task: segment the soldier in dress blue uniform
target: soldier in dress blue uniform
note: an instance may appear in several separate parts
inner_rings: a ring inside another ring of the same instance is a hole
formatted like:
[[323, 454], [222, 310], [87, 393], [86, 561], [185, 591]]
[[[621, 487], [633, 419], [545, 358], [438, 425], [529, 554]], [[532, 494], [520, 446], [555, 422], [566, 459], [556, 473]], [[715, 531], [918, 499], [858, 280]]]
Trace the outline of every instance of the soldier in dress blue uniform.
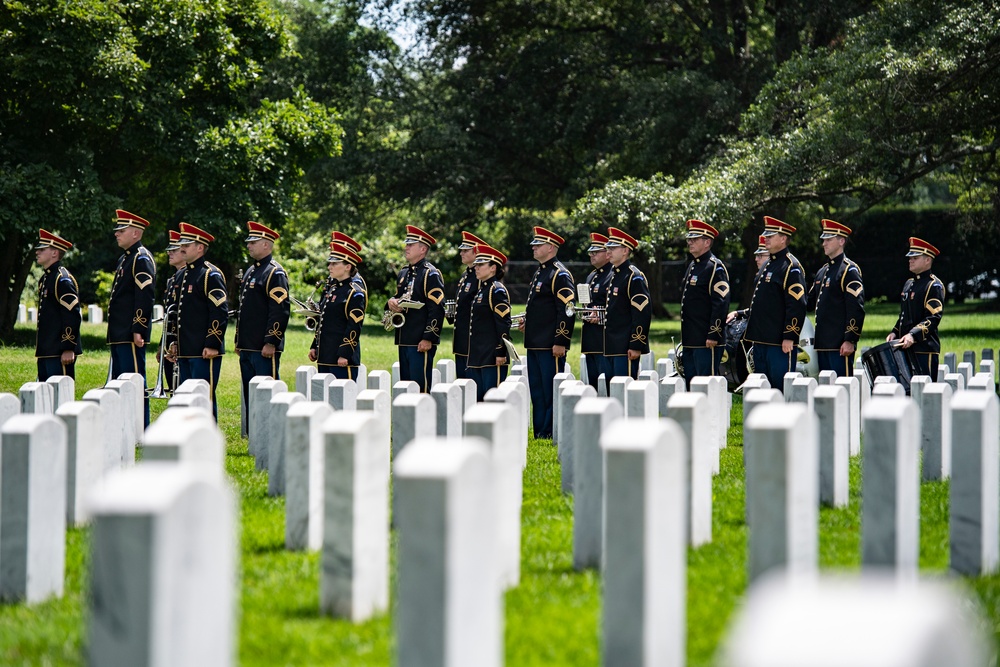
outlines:
[[74, 277], [61, 263], [62, 257], [74, 246], [71, 242], [43, 229], [39, 229], [39, 243], [35, 247], [36, 262], [44, 269], [44, 274], [39, 282], [38, 311], [35, 355], [37, 362], [38, 380], [44, 383], [49, 377], [63, 375], [75, 378], [75, 360], [82, 352], [80, 337], [81, 311], [78, 294], [78, 287]]
[[477, 389], [477, 401], [483, 401], [488, 390], [499, 385], [507, 376], [509, 359], [504, 339], [508, 338], [511, 325], [511, 309], [509, 295], [502, 281], [507, 258], [502, 252], [484, 244], [477, 244], [474, 249], [474, 264], [477, 283], [479, 288], [473, 299], [471, 306], [469, 333], [468, 377], [475, 381]]
[[458, 282], [455, 299], [456, 303], [455, 315], [451, 323], [454, 327], [453, 346], [453, 352], [455, 356], [457, 378], [470, 378], [466, 371], [468, 360], [470, 343], [469, 338], [469, 330], [472, 302], [476, 295], [479, 287], [476, 277], [476, 272], [473, 266], [476, 256], [475, 249], [477, 245], [488, 245], [485, 241], [467, 231], [462, 231], [462, 242], [458, 247], [461, 261], [466, 268]]
[[839, 376], [848, 377], [853, 375], [855, 350], [862, 331], [865, 316], [864, 303], [864, 291], [860, 266], [845, 256], [844, 247], [852, 231], [849, 227], [835, 221], [823, 219], [821, 237], [823, 250], [829, 261], [818, 270], [809, 291], [808, 306], [815, 309], [816, 319], [814, 347], [816, 351], [819, 371], [832, 370]]
[[363, 259], [350, 246], [331, 241], [328, 262], [330, 280], [319, 304], [320, 312], [308, 358], [317, 363], [318, 372], [332, 374], [339, 379], [358, 380], [358, 368], [361, 363], [361, 351], [360, 338], [367, 305], [367, 294], [358, 282], [353, 279]]
[[613, 269], [607, 300], [605, 335], [605, 355], [610, 374], [609, 379], [620, 376], [629, 376], [637, 380], [641, 355], [649, 352], [648, 337], [652, 318], [650, 292], [645, 275], [631, 262], [631, 254], [638, 246], [638, 241], [621, 229], [610, 227], [606, 246]]
[[[387, 302], [387, 309], [394, 313], [405, 313], [404, 325], [396, 329], [395, 342], [398, 347], [401, 380], [418, 382], [423, 393], [430, 393], [434, 359], [444, 319], [444, 283], [440, 271], [425, 259], [429, 249], [436, 244], [436, 239], [422, 229], [408, 224], [404, 254], [409, 266], [398, 274], [396, 295]], [[401, 308], [399, 303], [409, 301], [424, 305], [417, 308]]]
[[[608, 239], [605, 235], [591, 232], [588, 252], [593, 269], [585, 280], [589, 288], [591, 300], [589, 307], [607, 307], [607, 293], [612, 277], [612, 268], [609, 264], [608, 254], [605, 245]], [[598, 317], [581, 317], [582, 327], [581, 353], [586, 355], [588, 377], [584, 379], [597, 390], [600, 373], [605, 373], [605, 383], [610, 382], [610, 372], [606, 365], [604, 354], [604, 325], [597, 323]]]
[[916, 237], [909, 237], [908, 269], [915, 276], [907, 280], [902, 291], [900, 315], [891, 333], [887, 336], [886, 341], [901, 340], [900, 345], [905, 349], [912, 348], [920, 374], [930, 375], [932, 381], [937, 381], [938, 359], [940, 348], [938, 329], [943, 313], [945, 290], [943, 283], [931, 271], [933, 260], [941, 253], [934, 245]]
[[[151, 254], [141, 243], [142, 234], [150, 223], [137, 215], [118, 209], [116, 213], [116, 223], [114, 233], [117, 243], [125, 252], [119, 259], [115, 271], [108, 308], [108, 321], [107, 338], [111, 351], [111, 378], [115, 379], [123, 373], [139, 373], [146, 380], [145, 360], [145, 344], [150, 340], [152, 311], [155, 297], [155, 263]], [[149, 425], [149, 403], [147, 397], [144, 408], [144, 424]]]
[[756, 275], [752, 300], [748, 311], [733, 311], [727, 318], [727, 322], [742, 314], [749, 316], [744, 339], [752, 344], [752, 358], [755, 371], [766, 375], [772, 388], [782, 391], [784, 374], [795, 370], [796, 350], [806, 312], [806, 289], [802, 265], [787, 249], [788, 241], [797, 228], [776, 218], [765, 216], [765, 236], [770, 258]]
[[758, 274], [768, 260], [770, 254], [767, 248], [767, 237], [760, 235], [758, 246], [754, 253], [754, 258]]
[[182, 221], [179, 226], [180, 236], [179, 240], [180, 250], [186, 262], [186, 268], [181, 275], [177, 314], [177, 341], [171, 348], [171, 360], [180, 365], [179, 379], [182, 383], [188, 379], [204, 379], [210, 383], [213, 414], [217, 418], [216, 389], [220, 375], [226, 327], [228, 323], [227, 291], [225, 278], [220, 269], [205, 259], [205, 253], [214, 236], [195, 226]]
[[565, 266], [556, 259], [558, 249], [565, 241], [560, 235], [536, 225], [531, 245], [534, 259], [540, 264], [530, 283], [524, 319], [519, 328], [523, 331], [527, 359], [529, 388], [532, 405], [534, 437], [541, 439], [551, 439], [553, 426], [553, 381], [555, 374], [564, 370], [566, 353], [570, 345], [576, 317], [566, 315], [566, 306], [574, 303], [574, 278]]
[[[166, 286], [163, 299], [164, 315], [164, 322], [161, 334], [165, 339], [162, 346], [164, 350], [169, 349], [171, 343], [176, 341], [176, 315], [181, 277], [183, 271], [186, 265], [179, 246], [180, 232], [173, 230], [168, 230], [169, 241], [166, 250], [169, 265], [175, 269], [175, 273], [167, 278]], [[163, 376], [163, 383], [167, 390], [172, 391], [176, 388], [173, 383], [174, 368], [175, 364], [164, 355], [162, 359], [158, 358]]]
[[694, 259], [688, 267], [683, 283], [681, 305], [681, 336], [683, 348], [683, 365], [685, 380], [689, 389], [692, 378], [698, 376], [713, 376], [721, 374], [720, 365], [725, 338], [724, 325], [730, 304], [730, 287], [727, 269], [721, 260], [713, 255], [711, 248], [719, 233], [712, 225], [696, 219], [688, 220], [686, 239], [689, 251]]
[[235, 349], [239, 357], [244, 411], [248, 413], [249, 389], [250, 380], [256, 376], [267, 376], [280, 380], [280, 359], [284, 344], [284, 334], [289, 320], [290, 310], [288, 279], [283, 267], [273, 259], [274, 242], [281, 237], [277, 232], [256, 221], [248, 221], [247, 252], [254, 262], [244, 270], [240, 289], [239, 306], [235, 338]]

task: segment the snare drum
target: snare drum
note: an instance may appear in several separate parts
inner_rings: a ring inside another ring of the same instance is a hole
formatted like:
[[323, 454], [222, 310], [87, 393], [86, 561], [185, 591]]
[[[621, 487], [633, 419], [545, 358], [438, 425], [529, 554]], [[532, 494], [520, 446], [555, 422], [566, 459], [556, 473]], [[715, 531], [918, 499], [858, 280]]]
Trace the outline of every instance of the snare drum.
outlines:
[[911, 378], [915, 375], [920, 374], [914, 355], [909, 349], [902, 348], [897, 341], [893, 341], [880, 344], [863, 353], [861, 359], [867, 377], [871, 386], [874, 386], [875, 378], [879, 376], [893, 376], [904, 387], [906, 395], [910, 395]]

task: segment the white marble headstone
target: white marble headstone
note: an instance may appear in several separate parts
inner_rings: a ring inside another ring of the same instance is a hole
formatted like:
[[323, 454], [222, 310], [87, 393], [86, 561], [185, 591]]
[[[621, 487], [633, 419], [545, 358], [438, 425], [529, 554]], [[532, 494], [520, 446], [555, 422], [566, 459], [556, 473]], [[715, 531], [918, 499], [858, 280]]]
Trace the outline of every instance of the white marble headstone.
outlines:
[[286, 423], [285, 483], [285, 547], [290, 550], [321, 550], [323, 533], [324, 480], [324, 445], [323, 424], [334, 412], [327, 402], [301, 401], [289, 406]]
[[500, 583], [483, 573], [495, 571], [496, 543], [494, 524], [493, 466], [487, 445], [478, 438], [452, 440], [418, 440], [402, 451], [394, 466], [395, 493], [398, 497], [398, 586], [396, 609], [396, 639], [398, 667], [471, 667], [500, 667], [503, 663], [503, 611]]
[[686, 652], [687, 546], [684, 534], [686, 440], [684, 433], [672, 420], [621, 419], [611, 425], [600, 439], [605, 458], [603, 570], [602, 629], [602, 660], [605, 665], [684, 665]]
[[227, 667], [235, 663], [237, 567], [236, 501], [233, 493], [220, 476], [197, 467], [163, 463], [148, 463], [111, 475], [89, 505], [94, 519], [91, 536], [88, 663], [95, 665], [179, 665]]
[[67, 489], [67, 430], [62, 420], [50, 414], [22, 414], [8, 419], [0, 431], [0, 550], [0, 601], [36, 603], [51, 597], [62, 597], [64, 584]]

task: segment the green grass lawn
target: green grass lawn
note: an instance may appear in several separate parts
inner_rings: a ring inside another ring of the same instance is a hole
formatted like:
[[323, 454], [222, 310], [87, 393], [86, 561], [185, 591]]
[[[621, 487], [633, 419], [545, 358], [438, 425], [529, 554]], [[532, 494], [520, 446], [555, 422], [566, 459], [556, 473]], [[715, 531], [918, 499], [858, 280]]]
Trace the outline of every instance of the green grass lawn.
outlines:
[[[390, 614], [359, 625], [318, 615], [319, 555], [284, 551], [284, 499], [267, 497], [266, 474], [257, 472], [239, 431], [238, 365], [227, 355], [219, 390], [220, 424], [227, 438], [227, 470], [240, 495], [242, 532], [240, 553], [239, 658], [242, 665], [387, 665], [392, 662], [393, 644]], [[576, 573], [572, 568], [572, 499], [560, 494], [560, 473], [554, 447], [531, 439], [524, 488], [522, 519], [522, 583], [506, 595], [506, 664], [522, 666], [599, 665], [600, 578], [595, 572]], [[689, 553], [688, 586], [688, 663], [709, 666], [746, 586], [746, 532], [744, 517], [741, 400], [734, 396], [734, 423], [713, 488], [713, 542]], [[67, 538], [67, 572], [65, 597], [34, 606], [0, 605], [0, 665], [84, 665], [88, 529], [70, 529]], [[860, 562], [860, 460], [852, 458], [850, 506], [820, 511], [820, 564], [823, 569], [858, 569]], [[948, 483], [942, 482], [921, 485], [921, 567], [926, 573], [944, 574], [948, 563]], [[947, 309], [942, 328], [945, 352], [997, 347], [1000, 316], [952, 306]], [[18, 327], [14, 340], [0, 350], [0, 391], [12, 392], [35, 377], [32, 328]], [[108, 365], [102, 325], [84, 325], [86, 354], [77, 365], [77, 396], [104, 383]], [[370, 370], [389, 367], [396, 357], [391, 337], [377, 325], [365, 326], [362, 357]], [[294, 386], [294, 368], [305, 363], [310, 338], [297, 319], [291, 328], [283, 361], [282, 378]], [[1000, 578], [995, 576], [969, 580], [996, 628], [1000, 622]], [[896, 318], [894, 304], [870, 309], [863, 345], [880, 343]], [[679, 341], [679, 321], [654, 322], [652, 344], [657, 356], [664, 356], [674, 336]], [[165, 401], [153, 401], [154, 416], [163, 410]], [[577, 351], [571, 350], [571, 363], [578, 368]]]

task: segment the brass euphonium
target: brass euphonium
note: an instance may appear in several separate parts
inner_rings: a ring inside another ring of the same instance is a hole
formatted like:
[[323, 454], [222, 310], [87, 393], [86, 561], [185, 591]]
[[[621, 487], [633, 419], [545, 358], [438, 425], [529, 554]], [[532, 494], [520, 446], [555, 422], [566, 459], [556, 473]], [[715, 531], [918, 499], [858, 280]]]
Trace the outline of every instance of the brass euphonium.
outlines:
[[387, 309], [384, 312], [381, 323], [386, 331], [392, 331], [401, 327], [405, 324], [405, 315], [402, 313], [395, 313]]
[[[387, 306], [382, 319], [382, 324], [386, 331], [390, 331], [402, 327], [405, 323], [405, 314], [401, 312], [393, 312], [389, 310]], [[404, 310], [415, 309], [419, 309], [423, 307], [424, 303], [412, 300], [408, 291], [401, 298], [397, 299], [397, 307]]]
[[305, 328], [309, 331], [315, 331], [321, 316], [321, 312], [319, 304], [314, 300], [313, 296], [323, 281], [320, 281], [317, 285], [313, 292], [304, 302], [292, 296], [288, 297], [296, 307], [295, 313], [305, 315]]

